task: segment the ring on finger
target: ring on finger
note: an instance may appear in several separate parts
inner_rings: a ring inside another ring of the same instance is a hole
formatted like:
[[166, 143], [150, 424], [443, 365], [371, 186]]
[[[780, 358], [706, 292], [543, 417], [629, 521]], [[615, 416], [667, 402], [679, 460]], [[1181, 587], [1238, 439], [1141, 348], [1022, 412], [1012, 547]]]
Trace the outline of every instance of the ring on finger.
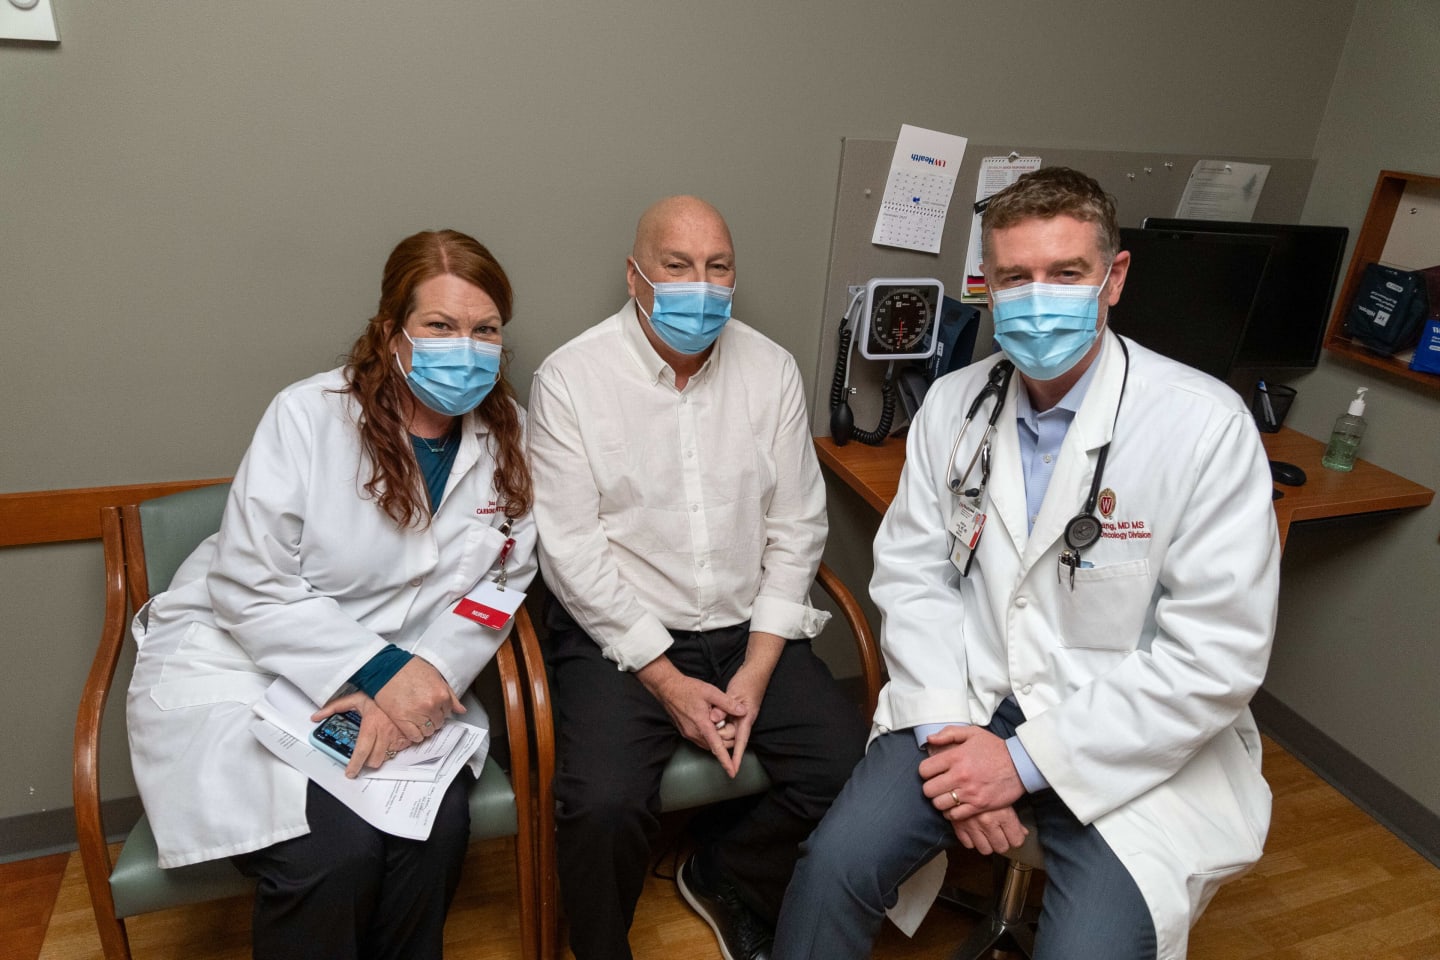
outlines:
[[429, 728], [433, 728], [434, 724], [432, 720], [427, 717], [424, 721], [423, 726], [428, 729]]
[[954, 806], [959, 806], [961, 802], [955, 790], [953, 789], [948, 793], [952, 799]]

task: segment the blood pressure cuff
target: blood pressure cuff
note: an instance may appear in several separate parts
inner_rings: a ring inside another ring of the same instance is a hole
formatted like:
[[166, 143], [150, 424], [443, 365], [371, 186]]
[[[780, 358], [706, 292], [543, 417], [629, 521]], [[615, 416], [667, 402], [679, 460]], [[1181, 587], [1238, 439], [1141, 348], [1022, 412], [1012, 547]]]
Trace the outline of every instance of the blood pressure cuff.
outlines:
[[962, 368], [971, 362], [979, 324], [979, 310], [947, 296], [943, 298], [937, 334], [937, 348], [932, 357], [924, 361], [926, 379], [931, 382], [948, 373]]
[[1423, 272], [1402, 270], [1376, 263], [1367, 265], [1347, 313], [1345, 327], [1351, 339], [1374, 352], [1388, 356], [1414, 345], [1417, 340], [1428, 309], [1427, 294]]

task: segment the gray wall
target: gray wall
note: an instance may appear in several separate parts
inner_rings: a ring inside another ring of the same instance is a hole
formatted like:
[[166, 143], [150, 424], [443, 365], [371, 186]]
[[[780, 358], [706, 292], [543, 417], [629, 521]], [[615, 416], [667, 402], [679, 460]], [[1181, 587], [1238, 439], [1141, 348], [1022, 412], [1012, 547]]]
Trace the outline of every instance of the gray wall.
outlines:
[[[1440, 666], [1440, 504], [1382, 519], [1358, 519], [1292, 527], [1282, 570], [1282, 608], [1266, 690], [1366, 762], [1432, 812], [1440, 816], [1440, 764], [1436, 763], [1435, 733], [1440, 727], [1440, 702], [1435, 693]], [[1305, 214], [1305, 222], [1346, 224], [1358, 232], [1380, 169], [1440, 175], [1440, 142], [1433, 122], [1440, 99], [1440, 32], [1434, 0], [1360, 0], [1317, 140], [1317, 169]], [[1325, 438], [1358, 386], [1369, 386], [1368, 428], [1360, 456], [1430, 487], [1440, 489], [1440, 389], [1422, 387], [1328, 354], [1316, 371], [1292, 382], [1300, 390], [1287, 422], [1312, 436]]]
[[[737, 311], [794, 352], [803, 372], [815, 369], [841, 136], [893, 138], [902, 122], [965, 134], [977, 142], [1312, 157], [1356, 0], [1217, 0], [1190, 4], [1095, 0], [1078, 15], [1071, 3], [998, 0], [799, 3], [409, 3], [85, 3], [57, 0], [60, 46], [0, 44], [0, 492], [231, 474], [265, 402], [282, 385], [333, 363], [373, 308], [382, 260], [395, 240], [419, 228], [452, 225], [493, 246], [519, 290], [517, 318], [507, 334], [521, 387], [544, 354], [622, 301], [622, 265], [635, 215], [653, 198], [676, 191], [701, 192], [729, 214], [741, 257]], [[0, 550], [0, 608], [6, 668], [0, 672], [0, 713], [12, 735], [0, 740], [0, 819], [68, 806], [72, 715], [99, 624], [99, 549], [93, 544]], [[1321, 197], [1356, 222], [1376, 167], [1401, 162], [1386, 151], [1343, 159], [1366, 107], [1348, 91], [1322, 129], [1331, 156]], [[834, 496], [832, 552], [860, 588], [874, 522], [855, 498]], [[1381, 390], [1374, 415], [1393, 429], [1432, 403]], [[131, 793], [119, 737], [105, 760], [113, 797]], [[1390, 532], [1370, 542], [1371, 575], [1385, 578], [1393, 551]], [[1302, 416], [1317, 430], [1334, 405], [1306, 386]], [[1351, 46], [1344, 68], [1360, 86], [1368, 51]], [[1367, 453], [1401, 444], [1375, 436]], [[1367, 598], [1345, 609], [1384, 611]]]

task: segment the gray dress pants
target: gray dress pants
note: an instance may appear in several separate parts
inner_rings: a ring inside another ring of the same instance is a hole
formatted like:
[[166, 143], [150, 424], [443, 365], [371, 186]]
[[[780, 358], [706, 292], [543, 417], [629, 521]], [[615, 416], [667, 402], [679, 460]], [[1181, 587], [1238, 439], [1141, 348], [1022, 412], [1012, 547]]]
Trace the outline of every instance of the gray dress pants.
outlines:
[[[804, 846], [781, 911], [772, 960], [868, 958], [886, 910], [896, 902], [899, 885], [939, 852], [959, 845], [950, 824], [923, 794], [918, 768], [925, 756], [909, 729], [877, 737], [832, 807]], [[1047, 878], [1034, 960], [1154, 960], [1157, 941], [1149, 911], [1135, 882], [1093, 825], [1082, 825], [1053, 791], [1046, 788], [1019, 801], [1031, 804], [1045, 858]], [[1006, 738], [1024, 718], [1018, 706], [1007, 699], [986, 728]]]

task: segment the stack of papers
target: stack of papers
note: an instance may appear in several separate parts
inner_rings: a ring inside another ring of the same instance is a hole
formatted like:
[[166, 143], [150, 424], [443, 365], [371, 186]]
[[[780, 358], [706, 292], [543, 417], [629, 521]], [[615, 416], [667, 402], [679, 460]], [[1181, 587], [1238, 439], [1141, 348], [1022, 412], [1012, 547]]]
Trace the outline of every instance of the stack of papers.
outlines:
[[252, 708], [256, 716], [249, 729], [265, 747], [355, 811], [364, 820], [384, 832], [412, 839], [427, 839], [442, 796], [461, 768], [478, 752], [488, 747], [489, 731], [451, 718], [429, 739], [404, 750], [378, 768], [366, 770], [353, 781], [345, 776], [345, 768], [313, 746], [308, 737], [316, 723], [309, 718], [318, 708], [298, 687], [279, 677]]

